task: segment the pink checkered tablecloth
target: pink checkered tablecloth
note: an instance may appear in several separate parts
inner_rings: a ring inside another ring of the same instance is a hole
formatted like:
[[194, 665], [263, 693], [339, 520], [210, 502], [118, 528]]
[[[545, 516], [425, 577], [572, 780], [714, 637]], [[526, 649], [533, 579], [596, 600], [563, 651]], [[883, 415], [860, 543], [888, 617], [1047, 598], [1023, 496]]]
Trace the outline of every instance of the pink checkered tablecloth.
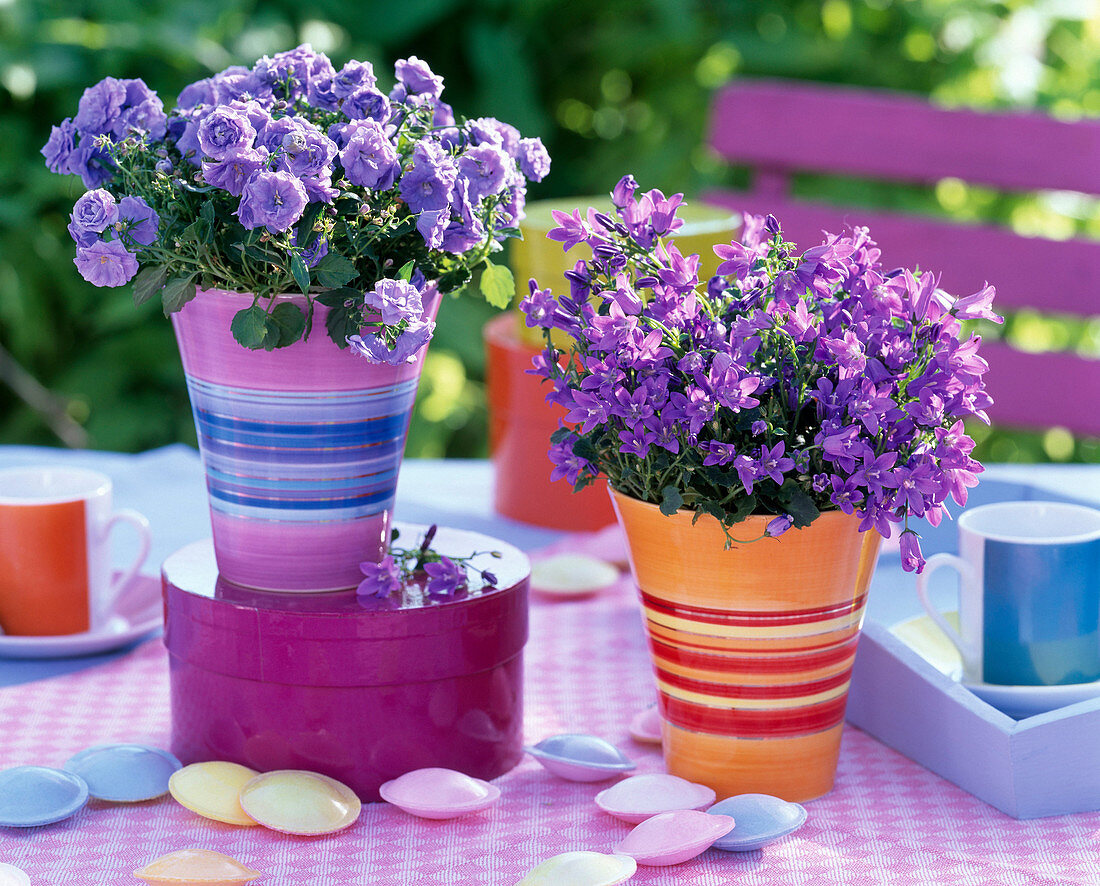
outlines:
[[[500, 804], [479, 815], [443, 823], [414, 818], [386, 804], [367, 804], [358, 822], [346, 832], [321, 838], [293, 838], [259, 828], [240, 829], [196, 817], [169, 798], [128, 806], [95, 802], [64, 823], [24, 830], [0, 828], [0, 859], [25, 869], [36, 886], [74, 886], [139, 883], [129, 873], [161, 854], [191, 846], [225, 852], [264, 872], [263, 886], [341, 886], [355, 884], [514, 884], [538, 861], [575, 848], [609, 851], [630, 829], [597, 809], [591, 798], [607, 784], [577, 784], [556, 779], [527, 757], [516, 769], [496, 781], [503, 793]], [[1011, 819], [851, 727], [845, 735], [835, 791], [808, 805], [809, 821], [797, 834], [761, 851], [739, 854], [711, 850], [694, 860], [669, 868], [640, 868], [632, 882], [640, 884], [814, 884], [890, 884], [894, 886], [1100, 884], [1100, 812], [1023, 822]], [[641, 772], [662, 770], [659, 752], [630, 740], [627, 727], [632, 716], [655, 699], [638, 607], [628, 578], [595, 598], [569, 602], [532, 601], [531, 637], [526, 650], [526, 738], [529, 743], [558, 732], [581, 731], [606, 737], [637, 760]], [[71, 675], [0, 690], [0, 767], [31, 763], [58, 766], [78, 750], [99, 742], [132, 741], [168, 746], [169, 718], [166, 653], [160, 640], [152, 640], [120, 660]]]

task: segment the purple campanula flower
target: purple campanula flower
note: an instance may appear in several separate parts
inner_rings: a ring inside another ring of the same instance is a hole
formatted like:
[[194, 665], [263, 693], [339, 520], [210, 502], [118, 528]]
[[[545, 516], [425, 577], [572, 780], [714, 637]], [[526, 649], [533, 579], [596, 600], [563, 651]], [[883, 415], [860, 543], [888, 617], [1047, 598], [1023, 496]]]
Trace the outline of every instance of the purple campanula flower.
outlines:
[[361, 89], [374, 87], [377, 79], [373, 71], [373, 66], [368, 62], [362, 62], [351, 60], [345, 64], [333, 78], [332, 83], [332, 90], [337, 99], [345, 99]]
[[101, 134], [110, 132], [116, 120], [120, 115], [126, 99], [126, 84], [122, 81], [111, 77], [107, 77], [85, 90], [79, 102], [77, 113], [73, 121], [76, 128], [82, 133]]
[[243, 190], [239, 207], [236, 213], [243, 227], [250, 230], [264, 226], [275, 232], [286, 230], [300, 218], [307, 203], [307, 194], [301, 182], [289, 173], [281, 171], [262, 171], [257, 173], [248, 181]]
[[789, 515], [781, 515], [771, 520], [767, 525], [765, 530], [765, 534], [770, 537], [779, 537], [789, 530], [793, 524], [793, 518]]
[[138, 272], [138, 262], [119, 240], [112, 241], [98, 241], [87, 247], [78, 246], [74, 263], [83, 278], [97, 287], [118, 287], [129, 281]]
[[118, 211], [119, 221], [122, 225], [126, 235], [136, 243], [147, 246], [152, 244], [156, 240], [160, 222], [159, 214], [142, 198], [127, 195], [119, 202]]
[[902, 532], [899, 541], [903, 567], [906, 571], [921, 573], [925, 565], [925, 560], [921, 548], [918, 534], [912, 530], [907, 529]]
[[76, 136], [79, 131], [73, 122], [71, 118], [66, 118], [60, 125], [52, 127], [50, 137], [41, 150], [48, 169], [53, 172], [61, 174], [79, 174], [79, 169], [72, 167], [72, 158], [77, 149], [76, 142]]
[[401, 571], [392, 555], [387, 554], [380, 562], [360, 562], [360, 568], [364, 578], [357, 588], [357, 595], [384, 598], [396, 591], [400, 591], [403, 586]]
[[588, 222], [582, 219], [579, 210], [574, 210], [571, 215], [559, 210], [552, 210], [551, 215], [556, 224], [547, 234], [548, 239], [563, 242], [563, 251], [568, 251], [578, 243], [587, 241], [594, 233]]
[[855, 332], [847, 329], [840, 338], [822, 338], [821, 343], [828, 352], [835, 356], [844, 377], [852, 377], [859, 374], [866, 367], [867, 361], [863, 346]]
[[634, 195], [637, 188], [638, 184], [634, 177], [628, 174], [622, 177], [613, 190], [611, 196], [613, 205], [621, 209], [626, 207], [634, 201]]
[[458, 158], [458, 171], [469, 183], [469, 199], [476, 203], [486, 196], [497, 193], [503, 185], [506, 177], [506, 166], [510, 161], [506, 154], [497, 146], [490, 144], [483, 144], [472, 147]]
[[[328, 253], [329, 249], [328, 241], [323, 232], [317, 232], [313, 238], [312, 242], [301, 248], [299, 254], [307, 268], [313, 269]], [[291, 242], [293, 246], [298, 246], [298, 233], [296, 229], [292, 233]]]
[[100, 234], [116, 223], [119, 216], [119, 208], [113, 195], [102, 189], [94, 189], [87, 192], [79, 198], [74, 205], [71, 217], [72, 227], [83, 234], [91, 233]]
[[552, 443], [548, 454], [550, 460], [554, 467], [551, 473], [551, 482], [564, 479], [571, 485], [575, 486], [583, 473], [594, 473], [592, 465], [587, 461], [574, 453], [573, 446], [577, 435], [570, 435], [556, 443]]
[[722, 466], [732, 463], [737, 457], [738, 453], [735, 444], [718, 441], [708, 441], [700, 445], [706, 453], [703, 464], [707, 466], [715, 465]]
[[234, 196], [240, 196], [249, 180], [264, 167], [268, 155], [266, 149], [248, 151], [229, 157], [222, 161], [217, 162], [203, 161], [203, 179], [209, 184], [227, 192]]
[[951, 311], [958, 319], [975, 319], [982, 318], [997, 323], [1003, 323], [1003, 318], [992, 311], [990, 306], [995, 295], [994, 287], [986, 283], [981, 290], [968, 296], [958, 298], [952, 306]]
[[395, 76], [398, 82], [403, 85], [409, 94], [426, 94], [438, 99], [443, 89], [443, 77], [434, 74], [426, 63], [414, 56], [399, 60], [395, 64]]
[[[460, 176], [456, 181], [452, 207], [451, 220], [444, 229], [441, 244], [443, 250], [455, 254], [461, 254], [484, 242], [486, 237], [486, 229], [480, 218], [475, 213], [469, 198], [469, 182]], [[453, 218], [457, 214], [457, 220]]]
[[467, 586], [467, 577], [465, 568], [445, 556], [441, 556], [439, 561], [426, 563], [423, 569], [429, 578], [426, 589], [430, 597], [450, 597]]
[[514, 127], [494, 118], [478, 118], [467, 122], [466, 127], [472, 144], [492, 143], [502, 148], [509, 157], [515, 158], [518, 154], [520, 138], [518, 130]]
[[351, 120], [372, 119], [380, 123], [385, 123], [390, 119], [392, 112], [390, 101], [384, 94], [373, 88], [363, 88], [356, 91], [343, 100], [341, 108], [346, 116]]
[[519, 141], [517, 158], [521, 171], [526, 178], [539, 183], [549, 174], [551, 162], [549, 155], [540, 138], [524, 138]]
[[118, 115], [114, 120], [111, 131], [116, 138], [121, 139], [133, 133], [142, 133], [154, 140], [159, 140], [165, 135], [167, 119], [160, 98], [140, 79], [128, 79], [120, 81], [126, 90], [124, 101]]
[[400, 161], [397, 152], [379, 123], [373, 120], [365, 120], [348, 124], [343, 131], [345, 146], [339, 156], [347, 178], [352, 184], [378, 191], [387, 190], [392, 187], [400, 170]]
[[418, 354], [428, 343], [434, 334], [435, 322], [431, 320], [422, 319], [411, 321], [403, 332], [398, 336], [391, 359], [397, 364], [415, 362]]
[[226, 106], [220, 106], [205, 117], [199, 125], [197, 135], [200, 147], [205, 156], [215, 161], [219, 161], [248, 152], [252, 149], [256, 135], [256, 131], [246, 113], [242, 110]]
[[795, 467], [794, 460], [784, 455], [785, 449], [784, 441], [780, 441], [770, 450], [766, 444], [761, 446], [758, 460], [757, 475], [758, 479], [768, 478], [772, 480], [778, 485], [782, 486], [784, 479], [783, 475]]
[[733, 465], [744, 488], [747, 494], [752, 495], [755, 481], [760, 479], [760, 465], [755, 459], [745, 454], [738, 454], [733, 461]]
[[558, 303], [551, 293], [549, 288], [543, 290], [539, 289], [535, 280], [531, 279], [529, 283], [529, 294], [520, 301], [519, 308], [524, 315], [527, 328], [549, 328], [553, 325], [552, 320], [558, 308]]
[[450, 214], [450, 209], [442, 209], [438, 210], [426, 210], [420, 213], [417, 219], [416, 226], [418, 231], [422, 236], [429, 249], [440, 249], [443, 245], [445, 232], [449, 222]]
[[372, 290], [365, 293], [364, 298], [366, 306], [376, 309], [380, 313], [383, 324], [394, 325], [403, 320], [415, 320], [420, 318], [423, 313], [423, 308], [420, 291], [405, 280], [381, 279]]
[[401, 196], [412, 212], [437, 211], [449, 208], [458, 171], [454, 163], [436, 142], [429, 139], [422, 139], [414, 146], [411, 165], [406, 169], [399, 186]]

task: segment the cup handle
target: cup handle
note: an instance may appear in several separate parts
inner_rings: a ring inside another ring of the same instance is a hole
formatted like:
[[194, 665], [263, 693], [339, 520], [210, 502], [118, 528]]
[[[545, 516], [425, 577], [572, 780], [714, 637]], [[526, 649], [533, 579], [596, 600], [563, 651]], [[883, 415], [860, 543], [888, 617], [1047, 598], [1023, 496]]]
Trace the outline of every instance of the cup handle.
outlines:
[[967, 561], [953, 554], [939, 553], [928, 558], [924, 570], [916, 576], [916, 588], [921, 604], [934, 623], [939, 627], [960, 653], [966, 670], [970, 671], [977, 658], [977, 650], [973, 649], [961, 636], [958, 632], [934, 606], [928, 592], [928, 583], [933, 572], [942, 567], [949, 567], [955, 569], [963, 580], [970, 580], [973, 575], [973, 569]]
[[140, 549], [134, 560], [127, 569], [112, 582], [108, 590], [109, 606], [113, 606], [119, 595], [129, 584], [145, 561], [149, 553], [151, 545], [151, 535], [149, 523], [145, 516], [136, 511], [129, 509], [124, 509], [114, 512], [106, 523], [104, 529], [104, 537], [108, 536], [115, 525], [123, 522], [131, 524], [138, 532]]

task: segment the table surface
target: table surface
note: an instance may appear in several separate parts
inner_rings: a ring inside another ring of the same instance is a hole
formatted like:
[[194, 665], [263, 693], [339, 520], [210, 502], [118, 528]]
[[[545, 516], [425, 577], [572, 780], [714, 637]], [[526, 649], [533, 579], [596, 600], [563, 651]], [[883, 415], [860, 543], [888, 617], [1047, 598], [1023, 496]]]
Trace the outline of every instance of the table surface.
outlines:
[[[591, 797], [606, 785], [579, 785], [556, 780], [529, 758], [498, 781], [505, 798], [493, 811], [451, 823], [418, 821], [383, 804], [369, 804], [358, 824], [343, 834], [311, 841], [257, 829], [235, 829], [196, 818], [168, 799], [125, 807], [96, 802], [65, 823], [26, 830], [0, 828], [0, 860], [22, 866], [35, 884], [136, 883], [128, 872], [163, 853], [195, 845], [227, 852], [269, 874], [261, 883], [514, 883], [539, 860], [574, 848], [610, 851], [629, 829], [596, 810]], [[1018, 823], [859, 732], [847, 728], [835, 791], [809, 805], [810, 821], [798, 834], [762, 851], [734, 855], [713, 850], [676, 868], [640, 868], [633, 883], [880, 883], [1039, 884], [1100, 882], [1100, 812]], [[640, 616], [628, 578], [608, 592], [580, 602], [532, 601], [531, 637], [526, 652], [525, 738], [529, 743], [565, 730], [594, 733], [619, 744], [646, 771], [662, 771], [659, 753], [628, 738], [629, 718], [655, 699]], [[144, 741], [165, 746], [168, 732], [167, 667], [163, 644], [154, 639], [127, 650], [80, 659], [0, 662], [0, 767], [33, 763], [57, 766], [81, 748], [109, 741]], [[87, 466], [113, 477], [115, 506], [134, 508], [149, 516], [154, 538], [146, 572], [154, 575], [165, 556], [211, 531], [198, 453], [181, 445], [137, 455], [0, 446], [0, 467], [49, 463]], [[490, 466], [486, 461], [407, 461], [402, 468], [395, 517], [408, 522], [440, 524], [487, 533], [529, 551], [582, 549], [593, 540], [518, 524], [492, 513]], [[1023, 498], [1100, 502], [1100, 466], [990, 466], [968, 504]], [[868, 617], [890, 624], [920, 612], [912, 577], [902, 572], [896, 551], [886, 545], [872, 587]], [[926, 553], [954, 549], [954, 525], [924, 532]], [[119, 566], [132, 556], [133, 540], [121, 533], [112, 555]], [[943, 582], [934, 592], [950, 607], [952, 590]]]

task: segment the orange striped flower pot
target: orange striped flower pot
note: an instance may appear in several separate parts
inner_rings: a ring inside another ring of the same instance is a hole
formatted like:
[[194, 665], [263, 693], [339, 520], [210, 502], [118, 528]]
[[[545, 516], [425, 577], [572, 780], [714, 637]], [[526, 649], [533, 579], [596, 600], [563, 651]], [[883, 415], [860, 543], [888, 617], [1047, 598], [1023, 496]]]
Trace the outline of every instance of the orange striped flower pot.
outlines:
[[[765, 793], [798, 802], [820, 797], [833, 787], [851, 670], [880, 539], [876, 532], [859, 533], [857, 518], [838, 512], [824, 512], [810, 527], [724, 549], [725, 537], [716, 519], [705, 515], [692, 525], [693, 512], [682, 510], [668, 518], [655, 506], [612, 491], [612, 500], [627, 538], [634, 577], [640, 594], [659, 693], [666, 767], [670, 773], [714, 788], [720, 798], [745, 793]], [[749, 539], [762, 535], [770, 517], [754, 516], [735, 526], [734, 537]]]

